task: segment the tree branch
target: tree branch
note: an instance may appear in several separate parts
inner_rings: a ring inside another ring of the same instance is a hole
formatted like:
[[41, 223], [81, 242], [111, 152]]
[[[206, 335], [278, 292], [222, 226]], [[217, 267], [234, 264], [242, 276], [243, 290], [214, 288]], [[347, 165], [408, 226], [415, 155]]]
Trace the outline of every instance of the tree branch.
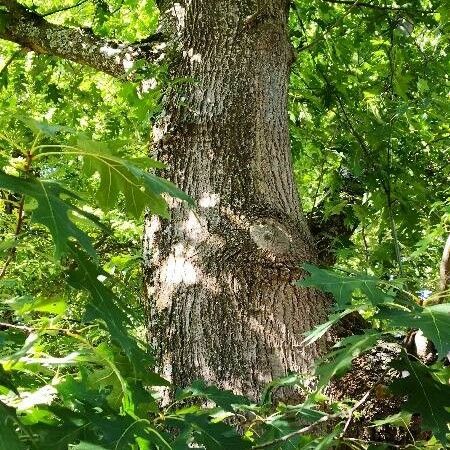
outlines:
[[[404, 11], [411, 12], [414, 10], [411, 8], [400, 7], [384, 5], [379, 5], [371, 3], [348, 0], [322, 0], [327, 3], [347, 5], [352, 5], [356, 7], [373, 9], [381, 11]], [[435, 12], [435, 10], [416, 10], [417, 13], [427, 14], [431, 14]]]
[[0, 38], [16, 43], [39, 54], [46, 54], [63, 58], [84, 65], [88, 66], [118, 78], [133, 79], [132, 67], [137, 60], [149, 60], [154, 59], [155, 53], [149, 45], [132, 44], [105, 39], [95, 35], [88, 29], [68, 27], [51, 23], [44, 19], [43, 16], [29, 10], [15, 0], [0, 0], [0, 31]]

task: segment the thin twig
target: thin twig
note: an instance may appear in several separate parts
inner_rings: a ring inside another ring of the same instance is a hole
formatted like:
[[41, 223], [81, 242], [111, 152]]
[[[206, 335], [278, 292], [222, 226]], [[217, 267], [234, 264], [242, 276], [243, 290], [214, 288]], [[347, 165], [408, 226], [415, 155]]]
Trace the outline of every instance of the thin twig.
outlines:
[[[411, 8], [399, 7], [383, 5], [378, 5], [370, 3], [364, 2], [359, 2], [359, 0], [355, 6], [359, 8], [366, 8], [378, 10], [383, 11], [397, 11], [410, 12], [408, 13], [415, 12], [425, 14], [431, 14], [437, 11], [433, 10], [419, 10], [415, 11]], [[350, 0], [321, 0], [327, 3], [346, 5], [351, 5], [355, 3]]]
[[[303, 434], [309, 431], [318, 425], [325, 422], [330, 420], [342, 418], [342, 413], [337, 413], [335, 414], [328, 414], [323, 416], [317, 421], [307, 426], [293, 432], [282, 437], [257, 446], [253, 447], [253, 449], [262, 449], [270, 447], [273, 445], [288, 441], [290, 439], [298, 435]], [[342, 438], [348, 427], [351, 422], [354, 412], [362, 406], [371, 394], [383, 380], [386, 375], [391, 368], [387, 368], [374, 384], [353, 407], [349, 411], [347, 420], [343, 430], [340, 436]]]
[[382, 374], [378, 379], [371, 387], [363, 396], [350, 410], [348, 414], [348, 418], [345, 424], [342, 432], [340, 437], [343, 438], [353, 418], [354, 413], [362, 406], [371, 394], [379, 385], [383, 380], [386, 375], [389, 372], [390, 368], [389, 366]]
[[0, 329], [8, 328], [15, 329], [26, 332], [27, 333], [31, 333], [35, 331], [35, 329], [31, 327], [13, 324], [8, 323], [0, 322]]

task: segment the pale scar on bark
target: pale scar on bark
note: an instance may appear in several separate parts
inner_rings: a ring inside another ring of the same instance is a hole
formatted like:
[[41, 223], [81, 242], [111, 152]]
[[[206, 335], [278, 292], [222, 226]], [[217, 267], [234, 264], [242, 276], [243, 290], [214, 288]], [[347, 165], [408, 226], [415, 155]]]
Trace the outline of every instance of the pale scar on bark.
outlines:
[[269, 252], [274, 255], [282, 255], [289, 254], [292, 250], [292, 237], [286, 228], [281, 224], [271, 219], [267, 219], [254, 225], [251, 225], [249, 229], [250, 236], [253, 241], [260, 250]]

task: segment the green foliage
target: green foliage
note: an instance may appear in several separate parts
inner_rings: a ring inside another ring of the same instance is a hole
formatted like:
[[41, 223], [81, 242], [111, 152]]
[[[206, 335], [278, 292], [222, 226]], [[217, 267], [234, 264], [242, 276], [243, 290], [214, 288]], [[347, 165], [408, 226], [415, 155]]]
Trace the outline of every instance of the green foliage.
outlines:
[[434, 434], [444, 446], [448, 443], [447, 436], [450, 419], [449, 403], [450, 393], [450, 385], [441, 383], [433, 374], [433, 370], [423, 364], [404, 358], [400, 361], [396, 361], [393, 366], [402, 373], [402, 378], [394, 381], [390, 388], [393, 393], [401, 395], [407, 395], [407, 400], [403, 407], [405, 411], [413, 414], [419, 412], [422, 420], [422, 426], [426, 429], [432, 430]]
[[325, 356], [324, 361], [317, 367], [316, 374], [319, 378], [319, 387], [322, 387], [328, 384], [333, 377], [340, 377], [351, 369], [353, 359], [359, 356], [369, 349], [373, 348], [382, 336], [381, 333], [371, 330], [361, 335], [355, 335], [345, 338], [334, 346], [338, 348], [332, 351]]
[[[442, 240], [449, 232], [448, 149], [449, 136], [447, 91], [448, 55], [448, 1], [370, 2], [374, 7], [316, 0], [310, 1], [294, 0], [290, 24], [291, 37], [298, 54], [291, 77], [290, 112], [295, 168], [303, 203], [311, 217], [324, 216], [328, 221], [340, 217], [347, 232], [336, 238], [338, 262], [348, 270], [366, 268], [369, 274], [383, 278], [398, 274], [415, 284], [409, 290], [424, 289], [435, 290], [437, 278], [436, 263], [442, 250]], [[321, 238], [327, 240], [326, 231]]]
[[70, 219], [69, 212], [76, 212], [81, 215], [88, 216], [82, 210], [73, 205], [67, 200], [60, 198], [64, 195], [67, 199], [80, 200], [78, 196], [57, 183], [48, 180], [30, 179], [23, 179], [9, 175], [4, 173], [0, 173], [0, 188], [30, 197], [37, 201], [37, 206], [33, 211], [32, 220], [47, 227], [52, 235], [55, 245], [55, 254], [58, 258], [64, 253], [69, 252], [69, 239], [72, 238], [76, 239], [84, 249], [93, 255], [95, 251], [88, 236]]
[[[443, 362], [450, 348], [448, 327], [449, 307], [441, 293], [432, 295], [424, 303], [409, 291], [436, 291], [438, 264], [444, 235], [449, 232], [448, 147], [449, 130], [446, 115], [448, 1], [373, 2], [374, 8], [330, 2], [294, 0], [291, 11], [290, 34], [298, 53], [291, 77], [289, 113], [296, 175], [304, 206], [311, 217], [341, 218], [344, 225], [335, 255], [339, 271], [304, 265], [310, 276], [298, 282], [299, 286], [317, 288], [334, 295], [335, 307], [327, 322], [308, 332], [304, 346], [323, 338], [345, 316], [359, 311], [368, 321], [368, 330], [340, 341], [317, 363], [314, 381], [299, 373], [271, 381], [258, 404], [200, 381], [178, 391], [172, 404], [162, 407], [159, 401], [165, 389], [177, 390], [154, 372], [152, 351], [143, 341], [142, 309], [139, 300], [141, 285], [139, 265], [143, 210], [168, 217], [167, 195], [192, 203], [182, 191], [153, 172], [165, 167], [147, 156], [151, 120], [160, 112], [161, 82], [145, 93], [132, 83], [119, 81], [52, 57], [23, 51], [5, 42], [0, 42], [0, 201], [2, 270], [0, 280], [0, 450], [33, 449], [45, 450], [180, 449], [266, 449], [386, 448], [386, 444], [349, 440], [345, 426], [356, 412], [348, 407], [362, 399], [337, 402], [325, 396], [330, 382], [350, 371], [354, 361], [386, 339], [401, 348], [401, 340], [411, 328], [420, 329], [436, 348], [438, 361], [429, 367], [405, 353], [391, 364], [400, 377], [387, 388], [404, 399], [403, 412], [374, 421], [372, 425], [408, 427], [412, 415], [420, 415], [422, 428], [434, 434], [427, 442], [415, 441], [415, 448], [441, 449], [448, 445], [449, 401], [449, 371]], [[69, 4], [56, 0], [23, 3], [61, 23], [83, 25], [98, 34], [136, 42], [157, 28], [158, 12], [153, 1], [81, 1], [68, 10], [54, 13]], [[295, 406], [276, 402], [278, 389], [295, 389], [303, 400]], [[138, 77], [164, 82], [164, 67], [141, 67]], [[0, 29], [6, 24], [0, 5]]]
[[[340, 340], [328, 354], [317, 363], [318, 388], [327, 386], [332, 379], [340, 377], [351, 369], [353, 360], [369, 350], [374, 349], [381, 340], [392, 342], [398, 341], [398, 329], [402, 327], [405, 331], [416, 327], [433, 343], [440, 362], [430, 368], [419, 361], [410, 360], [402, 351], [401, 358], [391, 361], [391, 367], [397, 370], [401, 378], [395, 380], [390, 386], [391, 392], [399, 396], [407, 396], [407, 400], [398, 418], [393, 417], [375, 421], [375, 425], [394, 424], [404, 427], [404, 423], [398, 424], [399, 418], [404, 422], [405, 413], [420, 414], [423, 429], [433, 431], [435, 437], [445, 446], [448, 442], [447, 438], [450, 415], [448, 401], [450, 390], [448, 384], [448, 373], [441, 379], [434, 374], [442, 369], [443, 361], [447, 359], [450, 348], [450, 342], [448, 330], [450, 303], [422, 307], [414, 296], [405, 297], [401, 287], [371, 277], [368, 289], [368, 278], [364, 275], [342, 276], [335, 272], [305, 264], [304, 268], [310, 272], [311, 276], [301, 281], [299, 285], [319, 287], [326, 292], [333, 292], [338, 304], [344, 299], [350, 304], [354, 290], [359, 290], [365, 294], [364, 304], [359, 304], [359, 311], [371, 311], [371, 319], [378, 329], [370, 329], [359, 335], [353, 335]], [[311, 343], [324, 335], [339, 319], [355, 309], [331, 315], [331, 320], [322, 326], [317, 327], [307, 334], [306, 343]], [[388, 298], [389, 304], [379, 300]], [[376, 286], [385, 286], [383, 290]]]
[[445, 303], [422, 308], [415, 305], [408, 310], [387, 308], [382, 308], [376, 317], [380, 319], [384, 319], [388, 321], [390, 327], [395, 328], [399, 327], [405, 329], [415, 328], [420, 329], [427, 338], [434, 343], [434, 345], [440, 358], [445, 358], [450, 348], [450, 330], [448, 326], [450, 315], [450, 303]]
[[125, 200], [125, 206], [126, 212], [132, 214], [136, 219], [140, 217], [145, 207], [149, 207], [152, 213], [168, 218], [169, 214], [166, 203], [160, 194], [167, 193], [173, 197], [177, 197], [192, 204], [192, 199], [168, 181], [146, 172], [149, 167], [164, 168], [162, 164], [148, 158], [129, 160], [116, 157], [109, 153], [104, 144], [81, 139], [77, 141], [78, 147], [73, 149], [75, 153], [83, 155], [85, 160], [84, 169], [88, 177], [98, 171], [101, 179], [97, 194], [97, 199], [101, 209], [110, 210], [116, 203], [119, 192], [123, 193]]
[[357, 291], [361, 293], [375, 305], [380, 303], [392, 301], [392, 297], [379, 288], [380, 280], [375, 277], [363, 274], [357, 274], [354, 276], [341, 275], [336, 272], [318, 268], [310, 264], [304, 264], [303, 268], [309, 272], [311, 276], [296, 283], [300, 286], [307, 287], [315, 286], [326, 292], [330, 292], [334, 297], [336, 301], [336, 309], [344, 309], [350, 305], [352, 301], [354, 292]]

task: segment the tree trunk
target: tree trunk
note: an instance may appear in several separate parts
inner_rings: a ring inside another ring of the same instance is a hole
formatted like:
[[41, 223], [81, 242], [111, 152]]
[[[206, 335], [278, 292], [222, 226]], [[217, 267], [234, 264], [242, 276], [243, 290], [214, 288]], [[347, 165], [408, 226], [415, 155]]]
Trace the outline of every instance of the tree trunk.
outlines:
[[168, 165], [166, 176], [197, 200], [197, 207], [192, 209], [174, 202], [170, 221], [147, 217], [144, 240], [144, 270], [150, 321], [149, 332], [163, 374], [178, 387], [200, 378], [256, 399], [267, 382], [286, 373], [306, 371], [321, 351], [322, 343], [306, 347], [302, 343], [302, 333], [325, 320], [329, 301], [317, 291], [300, 289], [292, 283], [302, 275], [299, 266], [306, 261], [316, 262], [317, 253], [302, 213], [293, 177], [287, 114], [287, 95], [289, 75], [293, 54], [288, 38], [287, 22], [289, 9], [287, 0], [186, 0], [177, 2], [163, 1], [160, 6], [163, 31], [175, 37], [168, 51], [170, 79], [180, 81], [171, 85], [165, 96], [163, 113], [154, 130], [154, 149], [157, 157]]

